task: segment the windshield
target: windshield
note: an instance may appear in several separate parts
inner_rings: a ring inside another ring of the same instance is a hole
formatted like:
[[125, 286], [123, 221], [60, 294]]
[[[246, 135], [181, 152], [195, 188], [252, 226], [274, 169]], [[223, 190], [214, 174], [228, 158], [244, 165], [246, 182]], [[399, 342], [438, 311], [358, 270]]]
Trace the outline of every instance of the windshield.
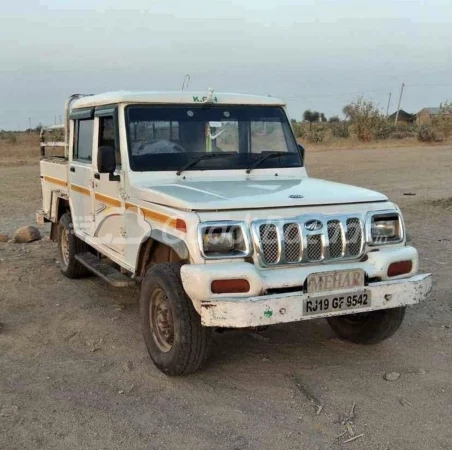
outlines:
[[284, 155], [264, 159], [258, 168], [300, 167], [302, 163], [298, 148], [284, 111], [281, 107], [212, 105], [168, 106], [130, 105], [126, 109], [127, 130], [131, 169], [135, 171], [175, 171], [204, 154], [213, 153], [225, 153], [226, 158], [205, 158], [185, 170], [212, 170], [245, 169], [269, 153], [280, 152]]

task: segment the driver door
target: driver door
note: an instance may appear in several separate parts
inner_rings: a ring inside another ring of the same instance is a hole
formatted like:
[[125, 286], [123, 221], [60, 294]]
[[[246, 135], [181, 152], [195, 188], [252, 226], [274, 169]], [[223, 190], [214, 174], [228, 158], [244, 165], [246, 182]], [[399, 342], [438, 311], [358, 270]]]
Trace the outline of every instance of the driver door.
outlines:
[[116, 171], [113, 177], [109, 174], [103, 173], [99, 173], [97, 169], [97, 160], [95, 165], [96, 169], [94, 175], [94, 190], [95, 204], [94, 208], [95, 224], [95, 229], [94, 236], [99, 244], [120, 255], [124, 254], [126, 234], [125, 227], [125, 221], [124, 178], [121, 169], [121, 157], [119, 139], [117, 113], [117, 108], [111, 108], [105, 109], [98, 109], [95, 113], [95, 137], [97, 144], [97, 148], [103, 146], [109, 146], [115, 148], [116, 162]]

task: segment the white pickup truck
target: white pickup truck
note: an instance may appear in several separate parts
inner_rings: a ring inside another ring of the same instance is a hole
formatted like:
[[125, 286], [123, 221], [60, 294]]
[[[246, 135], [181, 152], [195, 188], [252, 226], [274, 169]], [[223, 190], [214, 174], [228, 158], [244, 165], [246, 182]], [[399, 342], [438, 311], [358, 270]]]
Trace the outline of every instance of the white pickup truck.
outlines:
[[[425, 300], [432, 290], [431, 274], [418, 274], [418, 252], [406, 243], [405, 225], [399, 208], [384, 195], [369, 190], [308, 177], [304, 164], [304, 148], [296, 142], [283, 102], [271, 97], [216, 93], [211, 90], [207, 93], [169, 92], [120, 92], [97, 95], [73, 95], [65, 104], [64, 143], [46, 142], [44, 132], [41, 145], [41, 168], [43, 207], [37, 214], [38, 223], [51, 222], [51, 238], [58, 242], [61, 270], [66, 277], [77, 278], [93, 272], [113, 286], [122, 287], [141, 282], [140, 306], [143, 336], [150, 355], [157, 367], [170, 376], [197, 371], [208, 358], [214, 328], [249, 328], [325, 317], [340, 338], [356, 343], [373, 344], [390, 337], [402, 323], [406, 307]], [[47, 156], [49, 146], [64, 146], [64, 157]]]

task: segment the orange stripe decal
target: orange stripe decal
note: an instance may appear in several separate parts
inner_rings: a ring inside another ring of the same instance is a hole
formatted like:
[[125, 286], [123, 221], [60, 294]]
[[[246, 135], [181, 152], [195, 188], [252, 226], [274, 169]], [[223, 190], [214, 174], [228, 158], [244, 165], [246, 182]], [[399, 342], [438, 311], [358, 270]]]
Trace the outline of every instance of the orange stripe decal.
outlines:
[[100, 201], [107, 204], [111, 206], [118, 207], [122, 207], [121, 202], [120, 200], [103, 194], [97, 193], [95, 193], [95, 196], [96, 200]]
[[137, 205], [127, 202], [126, 203], [126, 208], [136, 208], [141, 210], [145, 218], [151, 220], [168, 225], [174, 228], [179, 229], [182, 231], [187, 231], [181, 225], [183, 221], [180, 219], [175, 218], [162, 213], [159, 213]]
[[[127, 202], [125, 202], [126, 209], [136, 209], [138, 214], [138, 210], [141, 210], [145, 218], [154, 221], [167, 225], [181, 231], [186, 232], [186, 224], [184, 220], [166, 215], [162, 213], [156, 212], [140, 206]], [[121, 200], [98, 193], [95, 193], [95, 199], [113, 207], [121, 207], [122, 205]], [[79, 185], [71, 184], [71, 190], [86, 195], [91, 195], [90, 190]]]
[[73, 184], [71, 184], [71, 190], [72, 190], [79, 193], [87, 195], [90, 195], [90, 190], [81, 186]]
[[143, 211], [145, 218], [161, 223], [166, 224], [176, 229], [177, 219], [173, 218], [164, 214], [158, 213], [147, 209], [141, 208]]
[[61, 179], [56, 178], [48, 176], [44, 176], [44, 180], [51, 183], [66, 187], [67, 186], [67, 182]]

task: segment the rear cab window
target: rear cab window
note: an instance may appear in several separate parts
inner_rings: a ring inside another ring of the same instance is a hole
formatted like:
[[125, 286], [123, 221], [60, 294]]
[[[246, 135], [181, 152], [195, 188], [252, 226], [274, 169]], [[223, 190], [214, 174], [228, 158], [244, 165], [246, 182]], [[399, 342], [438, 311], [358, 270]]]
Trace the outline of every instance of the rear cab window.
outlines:
[[115, 121], [112, 116], [107, 116], [103, 117], [99, 117], [99, 139], [98, 146], [107, 146], [115, 148], [115, 152], [116, 162], [117, 166], [121, 166], [121, 155], [120, 151], [119, 144], [116, 137]]
[[94, 124], [94, 119], [80, 119], [75, 121], [74, 137], [73, 156], [73, 160], [80, 162], [87, 163], [91, 163], [92, 161], [93, 140]]

